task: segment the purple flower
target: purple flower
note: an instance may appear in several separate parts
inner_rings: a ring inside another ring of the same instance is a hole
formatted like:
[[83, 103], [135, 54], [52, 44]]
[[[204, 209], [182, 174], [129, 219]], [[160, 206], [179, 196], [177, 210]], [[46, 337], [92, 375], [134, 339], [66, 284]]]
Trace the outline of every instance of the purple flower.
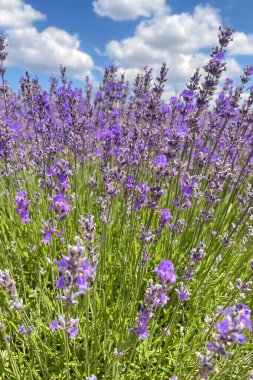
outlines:
[[58, 327], [58, 321], [57, 320], [53, 320], [51, 323], [50, 327], [49, 327], [52, 332], [54, 332]]
[[130, 174], [129, 176], [127, 176], [126, 180], [123, 184], [123, 186], [122, 184], [123, 188], [132, 190], [134, 187], [134, 176], [133, 178]]
[[34, 326], [32, 325], [28, 326], [28, 328], [26, 328], [26, 325], [25, 327], [24, 323], [19, 327], [18, 332], [20, 334], [24, 334], [31, 335], [34, 329]]
[[163, 227], [168, 225], [170, 220], [172, 219], [172, 216], [169, 209], [161, 209], [160, 211], [159, 224]]
[[174, 284], [176, 281], [176, 276], [174, 272], [174, 268], [172, 263], [171, 260], [162, 260], [159, 266], [156, 267], [154, 271], [155, 271], [160, 280], [164, 282], [168, 282], [172, 284]]
[[153, 161], [153, 164], [159, 169], [164, 169], [166, 168], [168, 164], [167, 160], [166, 155], [159, 155], [158, 157], [157, 155]]
[[26, 224], [30, 222], [31, 220], [29, 216], [29, 212], [28, 207], [31, 202], [31, 201], [27, 199], [26, 191], [20, 190], [19, 189], [18, 194], [15, 198], [15, 202], [17, 205], [17, 206], [16, 210], [19, 215], [21, 219], [21, 222]]
[[56, 162], [54, 169], [54, 173], [57, 177], [58, 181], [58, 185], [60, 192], [64, 192], [68, 189], [70, 188], [68, 177], [72, 175], [72, 170], [71, 172], [69, 164], [67, 161], [63, 160]]
[[147, 195], [150, 189], [149, 188], [145, 183], [139, 183], [136, 187], [136, 192], [137, 190], [140, 196], [141, 197], [137, 198], [133, 206], [133, 210], [135, 211], [139, 211], [141, 207], [145, 205], [148, 201]]
[[179, 289], [175, 289], [175, 290], [179, 297], [180, 301], [187, 301], [188, 299], [191, 295], [191, 293], [189, 293], [185, 285], [182, 282], [178, 285], [180, 285]]
[[82, 240], [76, 236], [75, 241], [75, 245], [68, 247], [69, 256], [62, 255], [62, 260], [56, 260], [56, 263], [59, 269], [60, 275], [59, 279], [55, 280], [55, 289], [62, 289], [62, 293], [56, 297], [60, 299], [65, 303], [72, 305], [73, 304], [77, 304], [77, 299], [79, 295], [84, 294], [87, 290], [90, 284], [90, 280], [94, 280], [96, 267], [91, 265], [89, 258], [84, 256], [84, 248]]
[[172, 203], [174, 203], [172, 204], [178, 207], [180, 207], [180, 202], [179, 195], [176, 195], [176, 196]]
[[181, 182], [181, 189], [183, 193], [184, 198], [187, 200], [188, 200], [188, 198], [194, 195], [194, 191], [198, 189], [199, 187], [199, 185], [197, 181], [198, 177], [196, 176], [191, 176], [188, 174], [187, 174], [183, 176]]
[[94, 222], [94, 217], [92, 214], [88, 214], [86, 218], [81, 215], [78, 221], [83, 231], [83, 233], [84, 239], [90, 242], [92, 242], [94, 238], [94, 233], [96, 228], [96, 224]]
[[74, 328], [69, 328], [68, 330], [70, 340], [71, 339], [75, 339], [78, 334], [78, 331], [77, 326], [72, 327]]
[[224, 60], [224, 53], [220, 51], [220, 52], [215, 53], [213, 56], [213, 57], [216, 61], [220, 61]]
[[149, 335], [148, 329], [149, 331], [149, 327], [147, 324], [154, 314], [153, 313], [150, 309], [146, 307], [142, 304], [141, 309], [140, 307], [139, 315], [136, 320], [133, 328], [130, 328], [129, 331], [138, 335], [138, 339], [141, 340], [146, 340]]
[[241, 281], [243, 280], [239, 278], [237, 279], [236, 280], [236, 285], [237, 289], [241, 291], [242, 292], [247, 292], [251, 291], [251, 289], [252, 281]]
[[192, 90], [183, 90], [181, 94], [181, 95], [187, 103], [188, 102], [189, 102], [193, 100], [194, 96], [194, 91]]
[[162, 283], [153, 283], [153, 280], [150, 280], [149, 285], [151, 285], [147, 288], [144, 302], [142, 302], [139, 314], [135, 321], [134, 327], [130, 328], [129, 331], [138, 335], [139, 340], [146, 340], [149, 335], [149, 326], [147, 325], [150, 319], [155, 315], [154, 312], [159, 306], [164, 307], [168, 303], [169, 299], [168, 292], [169, 288], [167, 283], [173, 283], [176, 281], [176, 277], [173, 272], [174, 268], [170, 260], [163, 260], [160, 265], [154, 270]]
[[48, 223], [42, 220], [42, 222], [45, 228], [45, 230], [41, 230], [42, 235], [43, 233], [43, 238], [42, 242], [46, 245], [49, 245], [52, 237], [54, 233], [55, 231], [56, 233], [56, 229], [52, 224], [52, 219], [49, 219]]
[[232, 306], [225, 310], [220, 310], [220, 311], [219, 313], [223, 315], [228, 315], [236, 311], [236, 306]]
[[52, 201], [50, 205], [49, 210], [54, 210], [56, 213], [60, 221], [61, 220], [62, 221], [72, 209], [72, 206], [68, 203], [72, 200], [65, 197], [67, 196], [64, 194], [58, 194], [53, 196]]
[[165, 336], [170, 336], [171, 334], [170, 330], [169, 329], [165, 327], [164, 329], [163, 327], [163, 332]]
[[75, 319], [71, 318], [70, 320], [66, 321], [62, 315], [58, 315], [58, 318], [52, 321], [50, 326], [49, 327], [52, 332], [55, 332], [57, 329], [67, 331], [70, 339], [75, 339], [78, 334], [78, 331], [77, 327], [79, 320], [80, 319]]
[[205, 356], [199, 355], [199, 361], [201, 366], [200, 373], [203, 378], [207, 380], [209, 372], [214, 371], [214, 366], [212, 360], [218, 355], [228, 356], [229, 354], [226, 350], [232, 343], [243, 344], [246, 342], [246, 337], [242, 330], [248, 330], [252, 333], [252, 329], [250, 316], [251, 312], [248, 306], [241, 304], [237, 306], [233, 306], [225, 310], [221, 310], [219, 314], [225, 315], [225, 318], [219, 323], [215, 323], [214, 326], [216, 328], [216, 332], [213, 336], [211, 343], [207, 343], [206, 350], [207, 351]]
[[248, 75], [253, 75], [253, 65], [248, 65], [245, 70], [246, 70]]
[[0, 286], [2, 286], [6, 291], [11, 300], [10, 303], [11, 304], [10, 309], [13, 310], [18, 310], [24, 308], [22, 299], [19, 299], [16, 287], [16, 283], [11, 277], [8, 270], [3, 270], [5, 271], [0, 270]]
[[145, 300], [147, 305], [151, 308], [157, 308], [160, 304], [163, 308], [166, 305], [169, 300], [169, 298], [167, 295], [167, 290], [160, 284], [153, 284], [153, 283], [152, 279], [150, 282], [150, 286], [146, 291], [146, 295]]
[[21, 334], [25, 332], [25, 325], [23, 324], [19, 327], [18, 332], [20, 334]]
[[66, 289], [70, 284], [69, 282], [65, 282], [65, 279], [63, 275], [59, 278], [59, 279], [55, 281], [55, 288], [60, 289]]
[[204, 252], [205, 247], [205, 243], [202, 242], [201, 241], [197, 247], [197, 248], [192, 249], [190, 253], [191, 253], [191, 262], [201, 262], [203, 258], [205, 255], [205, 250]]
[[[240, 334], [242, 330], [246, 329], [252, 332], [251, 320], [250, 316], [251, 312], [248, 306], [241, 304], [238, 305], [221, 311], [220, 310], [220, 314], [226, 315], [225, 319], [219, 323], [213, 324], [216, 328], [217, 333], [220, 335], [221, 339], [227, 342], [234, 342], [232, 341], [238, 342], [242, 336]], [[244, 341], [244, 334], [242, 339]]]

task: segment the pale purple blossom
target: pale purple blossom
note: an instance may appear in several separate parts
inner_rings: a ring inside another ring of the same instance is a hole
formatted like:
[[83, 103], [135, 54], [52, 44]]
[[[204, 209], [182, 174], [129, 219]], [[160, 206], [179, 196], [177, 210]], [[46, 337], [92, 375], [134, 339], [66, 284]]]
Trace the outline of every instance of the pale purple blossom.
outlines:
[[62, 255], [62, 260], [55, 260], [59, 270], [60, 276], [55, 282], [55, 288], [63, 291], [57, 297], [65, 303], [70, 305], [73, 304], [77, 304], [77, 298], [81, 295], [85, 293], [88, 289], [90, 285], [90, 281], [94, 279], [96, 267], [92, 266], [88, 257], [84, 256], [85, 248], [81, 239], [77, 237], [75, 239], [75, 245], [69, 246], [68, 250], [69, 256]]
[[66, 321], [62, 315], [58, 315], [57, 319], [53, 320], [51, 323], [50, 327], [49, 327], [52, 332], [55, 332], [57, 329], [67, 331], [70, 339], [75, 339], [78, 334], [78, 330], [77, 326], [79, 321], [79, 319], [75, 319], [71, 318], [70, 320]]
[[176, 275], [174, 272], [174, 268], [172, 263], [171, 260], [162, 260], [159, 266], [156, 267], [154, 271], [161, 281], [173, 284], [176, 282]]
[[24, 308], [22, 299], [19, 299], [16, 286], [16, 282], [12, 279], [10, 275], [9, 270], [3, 270], [5, 271], [0, 270], [0, 286], [2, 286], [6, 291], [6, 292], [10, 298], [10, 305], [11, 303], [10, 309], [14, 310], [18, 310]]
[[27, 196], [25, 191], [21, 190], [19, 190], [17, 195], [15, 198], [15, 202], [17, 205], [17, 206], [16, 210], [19, 215], [21, 219], [21, 222], [26, 224], [30, 222], [31, 220], [29, 216], [29, 211], [28, 207], [31, 203], [31, 201], [27, 199]]

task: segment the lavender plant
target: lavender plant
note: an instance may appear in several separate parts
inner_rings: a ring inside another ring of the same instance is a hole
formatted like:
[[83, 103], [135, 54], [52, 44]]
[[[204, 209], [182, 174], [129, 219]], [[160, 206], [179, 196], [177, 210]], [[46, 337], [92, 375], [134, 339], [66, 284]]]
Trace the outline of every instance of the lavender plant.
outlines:
[[252, 66], [245, 66], [239, 84], [231, 78], [223, 79], [226, 66], [225, 53], [233, 32], [231, 28], [219, 28], [218, 42], [202, 72], [198, 68], [181, 93], [168, 99], [164, 93], [168, 70], [164, 63], [156, 79], [151, 69], [146, 68], [136, 78], [132, 88], [114, 66], [106, 68], [102, 83], [96, 94], [88, 77], [85, 90], [74, 88], [68, 79], [66, 68], [61, 67], [61, 79], [50, 78], [50, 91], [44, 91], [38, 80], [25, 73], [20, 82], [20, 90], [17, 94], [9, 89], [4, 65], [7, 53], [5, 39], [0, 37], [0, 75], [2, 79], [0, 90], [0, 243], [0, 379], [79, 379], [138, 380], [253, 379], [252, 353], [253, 343], [251, 323], [253, 262], [252, 242], [253, 232], [253, 108]]

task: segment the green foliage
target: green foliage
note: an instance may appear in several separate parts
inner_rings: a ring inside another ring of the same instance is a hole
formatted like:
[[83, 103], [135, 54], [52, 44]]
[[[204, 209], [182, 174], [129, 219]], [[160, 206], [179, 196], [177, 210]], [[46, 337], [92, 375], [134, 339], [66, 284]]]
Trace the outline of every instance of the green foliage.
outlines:
[[[47, 220], [50, 216], [46, 194], [41, 192], [39, 205], [31, 208], [31, 221], [28, 225], [21, 224], [13, 203], [16, 193], [13, 184], [9, 192], [2, 191], [0, 205], [0, 238], [1, 244], [0, 269], [8, 268], [12, 277], [16, 282], [19, 297], [23, 299], [25, 307], [22, 311], [11, 311], [8, 297], [2, 287], [0, 301], [2, 329], [0, 370], [2, 379], [67, 379], [64, 331], [51, 332], [49, 327], [53, 318], [65, 310], [56, 296], [58, 290], [54, 288], [54, 282], [58, 275], [58, 267], [52, 262], [67, 253], [67, 247], [79, 232], [77, 218], [90, 212], [94, 214], [97, 226], [94, 244], [99, 246], [100, 259], [96, 277], [91, 291], [80, 297], [78, 305], [71, 307], [71, 317], [80, 319], [77, 339], [68, 341], [70, 379], [84, 379], [94, 373], [98, 379], [164, 380], [176, 373], [180, 380], [196, 379], [199, 366], [196, 352], [204, 353], [206, 344], [211, 338], [213, 330], [212, 324], [219, 319], [216, 308], [220, 305], [224, 308], [241, 300], [251, 308], [253, 304], [251, 292], [242, 294], [235, 287], [236, 278], [249, 279], [252, 275], [249, 264], [252, 257], [251, 240], [244, 242], [249, 215], [239, 208], [235, 197], [230, 201], [230, 194], [226, 195], [223, 201], [214, 206], [213, 217], [208, 223], [197, 223], [196, 218], [202, 208], [210, 205], [196, 202], [191, 209], [184, 210], [185, 226], [181, 234], [169, 233], [169, 228], [165, 228], [158, 243], [149, 245], [150, 259], [143, 265], [139, 265], [143, 252], [143, 245], [139, 239], [141, 223], [150, 223], [154, 228], [158, 220], [157, 212], [145, 208], [140, 214], [132, 212], [127, 216], [122, 196], [116, 199], [111, 209], [112, 224], [102, 225], [99, 219], [98, 197], [103, 191], [103, 183], [99, 170], [93, 172], [99, 185], [91, 197], [88, 185], [90, 164], [81, 165], [72, 181], [78, 184], [75, 206], [64, 223], [59, 224], [58, 228], [63, 230], [64, 244], [55, 236], [48, 247], [41, 242], [41, 219]], [[171, 292], [169, 304], [163, 309], [159, 309], [157, 315], [150, 323], [150, 337], [143, 343], [127, 330], [132, 327], [149, 281], [154, 275], [153, 270], [161, 259], [171, 259], [177, 269], [177, 275], [181, 276], [189, 260], [190, 251], [201, 241], [205, 242], [207, 255], [199, 266], [195, 282], [188, 284], [192, 297], [186, 302], [180, 302], [175, 292]], [[253, 345], [252, 337], [248, 335], [247, 344], [241, 347], [231, 347], [234, 358], [219, 358], [220, 374], [211, 374], [210, 379], [245, 379], [249, 372]], [[231, 247], [224, 247], [218, 237], [213, 237], [212, 231], [216, 230], [219, 237], [234, 228], [232, 223], [238, 223]], [[39, 187], [35, 176], [30, 182], [26, 182], [29, 199], [33, 199], [33, 190]], [[17, 333], [21, 323], [35, 326], [31, 335]], [[168, 189], [168, 196], [163, 197], [161, 208], [171, 205], [173, 193]], [[208, 328], [205, 321], [206, 314], [213, 319]], [[175, 208], [171, 209], [174, 223], [178, 215]], [[163, 330], [166, 326], [172, 335], [165, 335]], [[148, 181], [143, 172], [142, 178]], [[0, 188], [5, 189], [3, 181]]]

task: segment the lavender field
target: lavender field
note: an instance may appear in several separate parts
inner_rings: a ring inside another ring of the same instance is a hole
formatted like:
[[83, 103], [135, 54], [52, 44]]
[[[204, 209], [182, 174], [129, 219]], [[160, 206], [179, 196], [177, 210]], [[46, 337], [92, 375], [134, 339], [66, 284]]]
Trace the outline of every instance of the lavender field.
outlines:
[[87, 380], [253, 380], [253, 338], [251, 325], [253, 261], [253, 107], [252, 65], [244, 68], [238, 85], [230, 78], [220, 80], [226, 67], [226, 49], [232, 38], [232, 29], [228, 27], [218, 30], [217, 46], [212, 50], [209, 61], [201, 74], [198, 68], [179, 95], [168, 98], [164, 92], [169, 70], [164, 63], [157, 79], [150, 68], [145, 68], [131, 87], [113, 65], [105, 69], [103, 81], [97, 92], [87, 78], [84, 89], [74, 88], [68, 79], [66, 67], [61, 67], [59, 78], [51, 78], [49, 91], [45, 91], [38, 80], [27, 73], [20, 79], [20, 91], [12, 92], [8, 85], [5, 63], [8, 51], [5, 39], [0, 37], [0, 172], [0, 379]]

